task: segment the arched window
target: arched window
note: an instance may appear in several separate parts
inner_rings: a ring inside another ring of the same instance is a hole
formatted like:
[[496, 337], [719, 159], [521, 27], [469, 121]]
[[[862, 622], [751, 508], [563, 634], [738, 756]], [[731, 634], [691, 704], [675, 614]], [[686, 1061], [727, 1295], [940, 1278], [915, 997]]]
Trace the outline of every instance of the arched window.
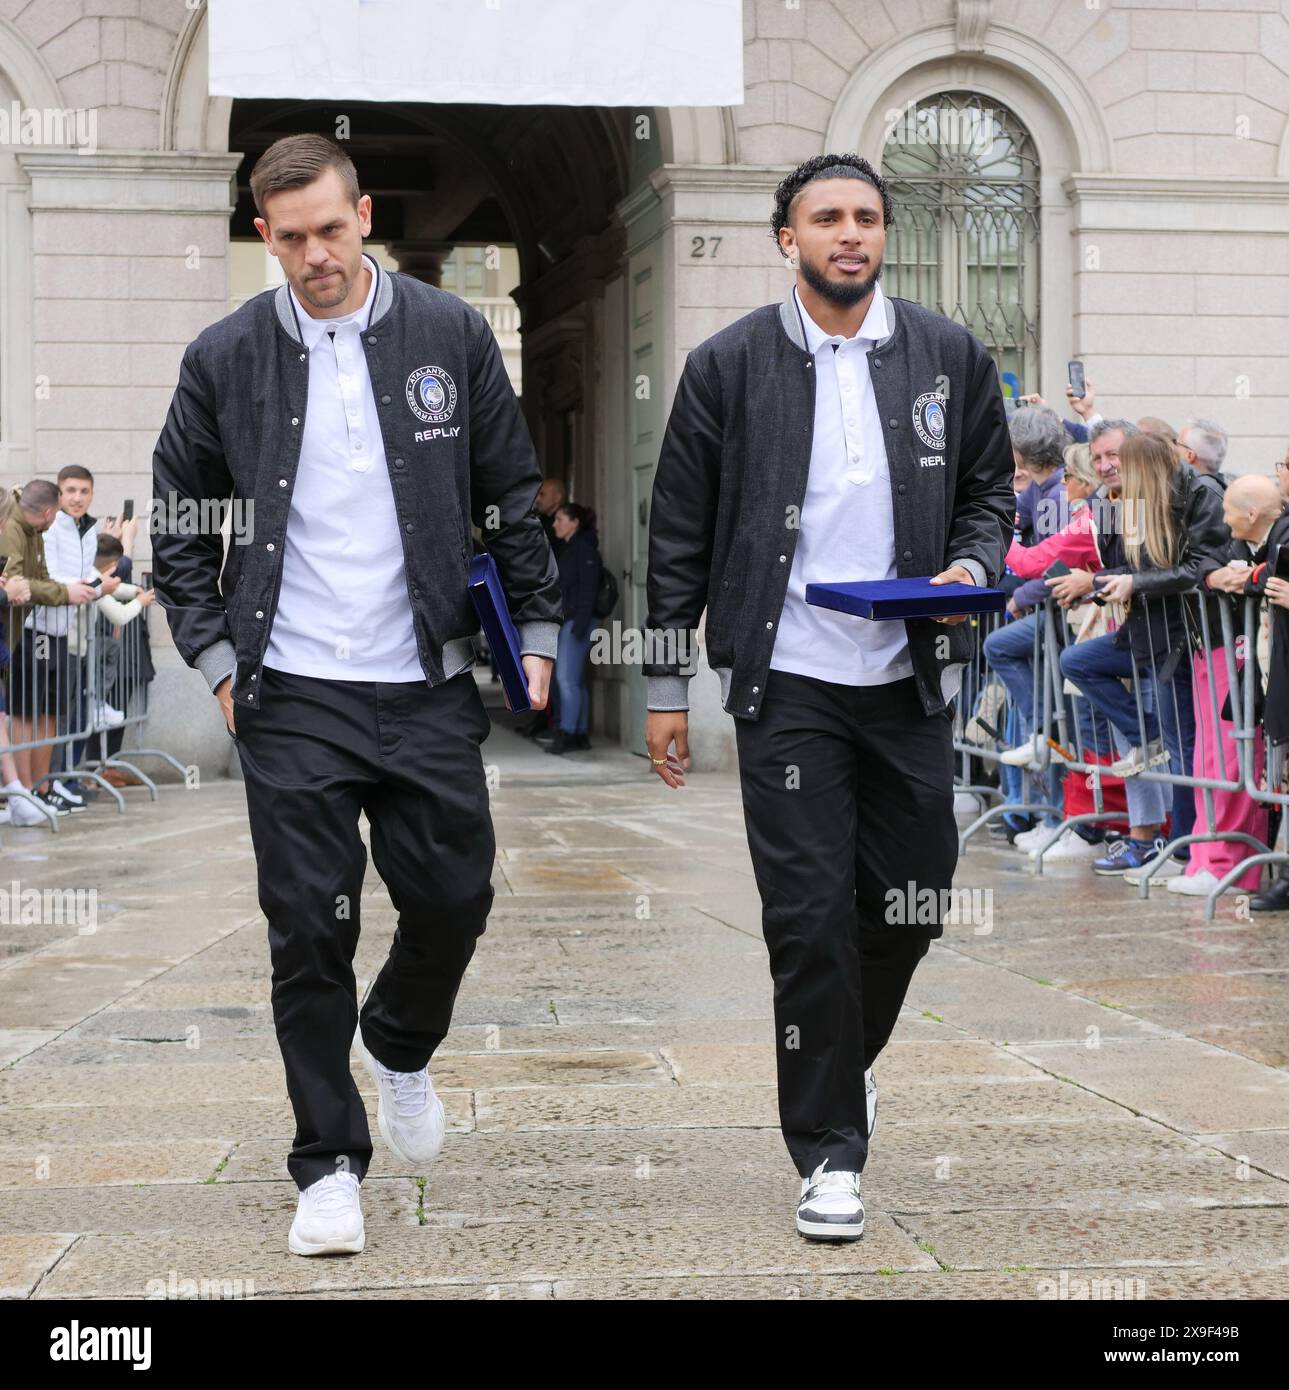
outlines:
[[951, 90], [908, 105], [889, 128], [882, 166], [894, 204], [895, 224], [889, 229], [884, 282], [890, 293], [919, 302], [969, 327], [991, 352], [1001, 375], [1013, 374], [1019, 392], [1039, 391], [1039, 166], [1035, 146], [1026, 128], [1010, 110], [974, 92]]

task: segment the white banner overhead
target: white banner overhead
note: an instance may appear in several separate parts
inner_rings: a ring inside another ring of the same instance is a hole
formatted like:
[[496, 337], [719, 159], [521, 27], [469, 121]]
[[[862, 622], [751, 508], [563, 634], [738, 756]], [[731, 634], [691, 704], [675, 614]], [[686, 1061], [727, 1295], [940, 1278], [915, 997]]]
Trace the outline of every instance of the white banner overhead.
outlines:
[[270, 0], [209, 0], [209, 94], [234, 97], [535, 105], [660, 106], [738, 105], [742, 103], [742, 0]]

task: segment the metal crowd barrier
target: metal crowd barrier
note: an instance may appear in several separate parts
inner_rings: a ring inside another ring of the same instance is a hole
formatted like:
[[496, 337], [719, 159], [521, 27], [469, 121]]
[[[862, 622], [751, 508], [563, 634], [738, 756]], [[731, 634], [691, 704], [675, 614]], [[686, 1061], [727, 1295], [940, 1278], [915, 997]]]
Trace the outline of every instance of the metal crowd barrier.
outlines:
[[[42, 784], [71, 778], [93, 782], [111, 797], [119, 813], [125, 812], [126, 798], [103, 774], [106, 768], [119, 768], [136, 776], [151, 800], [157, 800], [157, 785], [136, 764], [140, 758], [160, 758], [183, 775], [184, 766], [163, 749], [142, 746], [122, 752], [122, 741], [130, 729], [141, 743], [148, 716], [149, 625], [151, 606], [146, 604], [135, 618], [115, 630], [93, 603], [60, 608], [37, 605], [12, 605], [10, 664], [3, 674], [7, 744], [0, 753], [50, 749], [50, 769]], [[60, 817], [38, 798], [25, 791], [8, 794], [39, 809], [51, 831], [58, 833]]]
[[[1028, 695], [1033, 719], [1022, 722], [1014, 693], [988, 665], [984, 642], [1004, 624], [1001, 614], [979, 622], [975, 659], [966, 667], [955, 716], [954, 747], [961, 761], [956, 788], [985, 799], [987, 809], [960, 832], [960, 851], [965, 853], [972, 837], [1008, 812], [1057, 816], [1052, 840], [1035, 855], [1035, 873], [1042, 875], [1044, 856], [1065, 829], [1081, 824], [1132, 818], [1126, 812], [1105, 809], [1103, 781], [1111, 766], [1088, 757], [1087, 730], [1098, 752], [1107, 742], [1121, 758], [1131, 745], [1145, 752], [1158, 742], [1178, 744], [1182, 771], [1165, 764], [1146, 767], [1123, 782], [1196, 790], [1208, 830], [1178, 833], [1177, 816], [1172, 814], [1172, 834], [1162, 852], [1143, 869], [1138, 894], [1148, 898], [1151, 880], [1177, 849], [1197, 843], [1228, 841], [1252, 850], [1220, 878], [1205, 900], [1204, 919], [1212, 921], [1220, 895], [1252, 866], [1289, 862], [1289, 852], [1278, 852], [1245, 830], [1216, 830], [1214, 792], [1241, 793], [1257, 803], [1282, 809], [1282, 825], [1289, 824], [1289, 791], [1259, 787], [1256, 754], [1261, 732], [1254, 719], [1259, 603], [1247, 598], [1239, 643], [1230, 599], [1198, 588], [1181, 595], [1153, 596], [1143, 603], [1149, 659], [1128, 661], [1136, 734], [1130, 740], [1084, 693], [1067, 693], [1060, 652], [1074, 644], [1063, 609], [1050, 598], [1033, 614]], [[1006, 801], [1003, 789], [981, 781], [976, 764], [1001, 764], [1002, 755], [1032, 734], [1038, 738], [1037, 757], [1020, 770], [1020, 795]], [[1178, 605], [1189, 603], [1201, 637], [1198, 652], [1187, 641], [1172, 671], [1161, 670], [1161, 654], [1170, 648], [1168, 617], [1171, 604], [1175, 626], [1185, 626]], [[1238, 771], [1232, 776], [1194, 776], [1193, 769], [1197, 740], [1217, 740], [1217, 766], [1228, 766], [1220, 742], [1232, 740]], [[1094, 810], [1067, 816], [1059, 802], [1059, 775], [1085, 777]], [[1201, 657], [1208, 699], [1191, 737], [1185, 737], [1192, 723], [1192, 653]], [[1230, 694], [1230, 728], [1223, 730], [1217, 676], [1220, 668]], [[1210, 631], [1209, 601], [1220, 613], [1221, 633]], [[1166, 816], [1184, 804], [1175, 794]]]

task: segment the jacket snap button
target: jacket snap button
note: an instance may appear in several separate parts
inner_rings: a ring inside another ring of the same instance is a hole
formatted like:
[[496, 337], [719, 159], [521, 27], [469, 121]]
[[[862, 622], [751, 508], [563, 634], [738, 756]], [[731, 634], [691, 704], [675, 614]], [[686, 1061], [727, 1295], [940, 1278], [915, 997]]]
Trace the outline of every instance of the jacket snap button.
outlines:
[[371, 345], [375, 345], [378, 341], [375, 336], [368, 336], [368, 343]]
[[257, 619], [263, 619], [264, 615], [263, 610], [257, 610], [255, 615]]
[[728, 589], [728, 581], [722, 581], [722, 589]]
[[401, 468], [405, 466], [403, 458], [396, 458], [394, 462], [396, 468]]
[[267, 543], [266, 548], [267, 551], [270, 552], [274, 551], [275, 547], [273, 543]]
[[894, 429], [898, 429], [899, 425], [898, 417], [891, 417], [888, 422], [890, 428]]
[[755, 706], [754, 704], [748, 706], [748, 712], [754, 712]]
[[306, 354], [302, 352], [299, 356], [299, 360], [304, 361], [306, 360]]
[[298, 426], [299, 421], [298, 417], [292, 417], [291, 422], [292, 426]]
[[903, 495], [906, 491], [906, 485], [902, 483], [898, 485], [898, 492]]
[[408, 533], [414, 533], [414, 524], [409, 522], [405, 524], [405, 531]]
[[880, 369], [883, 364], [881, 359], [872, 359], [872, 365], [875, 367]]
[[906, 550], [903, 554], [903, 559], [906, 561], [912, 561], [913, 555], [911, 551]]
[[279, 487], [287, 487], [287, 479], [279, 479]]
[[786, 562], [786, 555], [781, 554], [779, 557], [779, 560], [781, 563]]
[[391, 400], [390, 396], [386, 394], [381, 397], [382, 404], [389, 404]]
[[759, 686], [754, 686], [753, 689], [753, 693], [759, 693]]
[[766, 628], [768, 629], [772, 628], [773, 624], [771, 621], [766, 621]]

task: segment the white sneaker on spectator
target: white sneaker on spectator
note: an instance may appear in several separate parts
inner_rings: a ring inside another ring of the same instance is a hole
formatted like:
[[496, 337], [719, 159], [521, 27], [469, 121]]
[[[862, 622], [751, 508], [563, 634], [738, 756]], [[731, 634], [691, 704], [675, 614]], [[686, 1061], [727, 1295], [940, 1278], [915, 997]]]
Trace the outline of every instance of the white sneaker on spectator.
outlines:
[[71, 791], [64, 783], [56, 779], [51, 782], [51, 789], [59, 795], [73, 807], [86, 805], [84, 797]]
[[101, 701], [97, 704], [95, 712], [95, 725], [102, 728], [116, 727], [124, 723], [125, 714], [105, 701]]
[[1000, 758], [1000, 762], [1009, 766], [1023, 767], [1039, 761], [1042, 750], [1046, 745], [1044, 740], [1036, 734], [1024, 743], [1003, 753]]
[[1044, 832], [1050, 828], [1040, 823], [1027, 831], [1020, 832], [1014, 836], [1012, 843], [1016, 848], [1027, 852], [1036, 843], [1044, 837]]
[[[1200, 870], [1194, 874], [1182, 874], [1171, 879], [1167, 885], [1168, 892], [1182, 895], [1208, 897], [1217, 886], [1220, 880], [1210, 870]], [[1230, 885], [1225, 891], [1229, 892], [1233, 890], [1234, 885]]]
[[[1174, 858], [1170, 856], [1163, 864], [1159, 866], [1151, 877], [1150, 882], [1152, 888], [1158, 883], [1174, 879], [1184, 873], [1184, 865]], [[1139, 887], [1145, 875], [1146, 870], [1153, 865], [1147, 865], [1140, 869], [1129, 870], [1124, 873], [1123, 878], [1125, 882]]]
[[327, 1175], [300, 1191], [297, 1209], [289, 1234], [289, 1251], [304, 1256], [362, 1252], [365, 1240], [364, 1224], [360, 1204], [358, 1179], [353, 1173], [342, 1172]]
[[1168, 762], [1168, 755], [1161, 739], [1156, 739], [1149, 742], [1145, 749], [1134, 747], [1129, 750], [1128, 754], [1112, 763], [1108, 770], [1111, 775], [1122, 778], [1135, 776], [1151, 767]]
[[[10, 821], [14, 826], [32, 826], [45, 824], [48, 819], [36, 805], [22, 797], [16, 795], [10, 797], [7, 803]], [[3, 788], [7, 792], [20, 792], [25, 790], [18, 781]]]
[[[1050, 844], [1043, 856], [1043, 863], [1081, 861], [1097, 857], [1103, 847], [1098, 844], [1092, 844], [1079, 835], [1073, 827], [1067, 827], [1055, 841]], [[1037, 859], [1037, 852], [1031, 852], [1030, 857]]]
[[1062, 833], [1058, 826], [1041, 825], [1039, 829], [1041, 833], [1033, 838], [1026, 846], [1027, 858], [1036, 859], [1040, 850], [1048, 847], [1049, 854], [1061, 837]]

